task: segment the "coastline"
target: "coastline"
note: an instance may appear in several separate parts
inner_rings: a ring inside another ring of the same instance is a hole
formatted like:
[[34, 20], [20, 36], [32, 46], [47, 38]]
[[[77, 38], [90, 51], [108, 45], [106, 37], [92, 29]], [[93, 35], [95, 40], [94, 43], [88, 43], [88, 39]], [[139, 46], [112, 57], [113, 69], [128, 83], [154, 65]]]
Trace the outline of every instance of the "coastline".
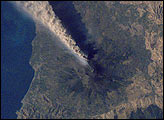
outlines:
[[[127, 79], [133, 81], [133, 83], [127, 86], [125, 90], [126, 95], [125, 93], [126, 98], [125, 101], [121, 102], [117, 102], [116, 106], [112, 106], [111, 105], [112, 109], [109, 108], [109, 112], [97, 115], [95, 115], [95, 118], [112, 118], [116, 117], [121, 118], [129, 118], [133, 112], [134, 112], [139, 109], [143, 110], [152, 105], [153, 104], [157, 105], [158, 107], [162, 109], [163, 107], [163, 101], [162, 103], [163, 97], [162, 91], [163, 87], [162, 82], [163, 82], [163, 78], [158, 82], [153, 79], [149, 79], [145, 77], [147, 75], [144, 70], [143, 70], [133, 63], [145, 63], [141, 61], [138, 62], [138, 59], [132, 59], [133, 64], [130, 62], [125, 65], [131, 67], [137, 71], [137, 74], [134, 74], [134, 77]], [[55, 85], [56, 85], [54, 81], [53, 81], [55, 78], [55, 74], [51, 79], [51, 75], [49, 74], [48, 78], [44, 78], [44, 76], [40, 76], [37, 73], [33, 79], [33, 83], [32, 82], [28, 91], [28, 95], [25, 97], [23, 101], [24, 105], [22, 107], [19, 112], [17, 112], [19, 118], [29, 118], [27, 117], [35, 118], [35, 116], [31, 115], [31, 110], [35, 115], [39, 114], [36, 111], [37, 111], [40, 104], [44, 104], [46, 106], [42, 106], [42, 107], [41, 111], [39, 108], [40, 116], [37, 117], [39, 118], [45, 118], [48, 116], [43, 116], [46, 114], [44, 110], [47, 109], [50, 111], [50, 114], [54, 114], [57, 116], [47, 117], [52, 118], [56, 118], [60, 117], [60, 112], [63, 112], [59, 110], [57, 105], [53, 107], [52, 103], [55, 104], [54, 99], [48, 99], [50, 98], [49, 94], [44, 93], [44, 97], [42, 99], [42, 90], [40, 93], [39, 88], [40, 86], [37, 88], [37, 85], [33, 85], [33, 87], [36, 87], [36, 88], [33, 94], [32, 92], [32, 84], [35, 84], [34, 82], [40, 80], [39, 78], [47, 79], [48, 80], [43, 82], [49, 87], [47, 88], [52, 89], [56, 87]], [[121, 99], [118, 99], [121, 95], [114, 91], [108, 93], [110, 99], [114, 98], [114, 102]], [[152, 73], [152, 69], [154, 64], [150, 63], [146, 66], [146, 70], [148, 66], [148, 72], [156, 75], [155, 71]], [[151, 49], [153, 49], [148, 46], [150, 41], [147, 41], [150, 39], [145, 39], [151, 37], [149, 36], [148, 36], [144, 39], [148, 40], [143, 42], [145, 43], [139, 45], [145, 45]], [[35, 70], [39, 70], [37, 69], [42, 66], [44, 63], [40, 64], [37, 65], [32, 62], [31, 64], [35, 65]], [[47, 85], [47, 82], [50, 78], [50, 84], [52, 84], [52, 86]], [[143, 51], [141, 51], [139, 55], [141, 55], [141, 59], [142, 58], [144, 57], [141, 53], [143, 53]], [[52, 69], [50, 65], [49, 67], [50, 71]], [[137, 57], [136, 56], [133, 58], [140, 58], [139, 56]], [[133, 47], [137, 49], [140, 47]], [[62, 71], [63, 76], [65, 72]], [[128, 31], [124, 31], [125, 34]], [[47, 112], [47, 115], [49, 115], [49, 112]], [[57, 71], [54, 70], [52, 73]], [[56, 110], [57, 113], [53, 112]], [[153, 84], [155, 86], [150, 86]], [[85, 22], [87, 23], [87, 19]], [[122, 47], [122, 51], [124, 50]], [[128, 57], [130, 58], [130, 54]], [[37, 106], [33, 106], [33, 104], [35, 105]], [[118, 39], [113, 39], [116, 40]], [[125, 62], [124, 60], [123, 63]], [[84, 80], [86, 79], [81, 79]], [[151, 90], [153, 89], [154, 91]], [[52, 92], [47, 92], [50, 93]]]
[[2, 75], [1, 80], [2, 78], [1, 85], [2, 83], [1, 90], [1, 98], [2, 96], [1, 102], [2, 106], [1, 107], [1, 118], [16, 118], [16, 116], [15, 111], [22, 107], [21, 101], [28, 89], [34, 74], [34, 71], [29, 63], [32, 51], [31, 41], [35, 38], [35, 25], [33, 20], [26, 15], [21, 13], [21, 12], [16, 9], [15, 5], [10, 2], [3, 1], [1, 11], [2, 9], [2, 16], [1, 14], [2, 19], [1, 34], [2, 34], [1, 39], [1, 52], [2, 62], [1, 60], [2, 68], [1, 66]]
[[75, 54], [76, 54], [80, 57], [82, 61], [84, 60], [87, 64], [87, 58], [88, 56], [82, 52], [76, 43], [72, 38], [71, 35], [68, 34], [66, 29], [65, 29], [61, 23], [61, 20], [56, 16], [54, 11], [53, 11], [52, 7], [49, 3], [45, 1], [46, 2], [16, 2], [15, 4], [19, 7], [20, 7], [25, 11], [31, 15], [35, 20], [40, 22], [51, 31], [52, 31], [52, 33], [56, 34], [63, 43], [69, 49]]

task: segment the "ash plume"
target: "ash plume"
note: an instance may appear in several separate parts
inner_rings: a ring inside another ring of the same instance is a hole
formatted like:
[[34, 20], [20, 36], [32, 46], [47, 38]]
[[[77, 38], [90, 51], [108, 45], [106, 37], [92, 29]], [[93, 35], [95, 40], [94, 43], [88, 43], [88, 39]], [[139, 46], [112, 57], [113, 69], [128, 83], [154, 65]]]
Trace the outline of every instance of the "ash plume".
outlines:
[[88, 64], [87, 59], [87, 55], [83, 53], [80, 49], [76, 44], [76, 42], [72, 39], [71, 35], [68, 34], [66, 30], [61, 23], [60, 19], [56, 16], [51, 6], [48, 2], [49, 1], [17, 1], [15, 2], [16, 6], [20, 7], [26, 12], [30, 15], [36, 20], [40, 22], [45, 26], [57, 36], [59, 37], [59, 38], [66, 47], [71, 50], [74, 55], [79, 59], [79, 61], [85, 65], [87, 65]]

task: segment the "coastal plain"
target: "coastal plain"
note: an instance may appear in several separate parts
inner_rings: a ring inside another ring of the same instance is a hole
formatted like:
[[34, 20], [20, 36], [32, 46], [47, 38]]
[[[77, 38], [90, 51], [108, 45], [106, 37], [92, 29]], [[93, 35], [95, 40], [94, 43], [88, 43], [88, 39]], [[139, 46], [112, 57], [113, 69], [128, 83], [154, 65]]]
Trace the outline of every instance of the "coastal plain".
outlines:
[[[22, 101], [23, 105], [17, 113], [19, 119], [26, 118], [97, 118], [110, 119], [117, 118], [121, 119], [126, 118], [145, 118], [149, 119], [154, 118], [163, 118], [163, 2], [122, 2], [106, 1], [76, 2], [61, 2], [60, 1], [50, 3], [64, 26], [83, 50], [91, 56], [88, 63], [91, 68], [81, 65], [74, 56], [73, 56], [54, 39], [59, 39], [54, 36], [43, 26], [36, 22], [36, 36], [32, 43], [32, 56], [30, 60], [31, 65], [35, 71], [35, 74], [29, 89]], [[83, 34], [85, 37], [84, 41], [78, 41], [77, 36]], [[84, 45], [86, 46], [92, 44], [92, 55], [89, 49], [85, 49]], [[74, 22], [66, 22], [69, 19]], [[76, 31], [79, 31], [77, 35]]]

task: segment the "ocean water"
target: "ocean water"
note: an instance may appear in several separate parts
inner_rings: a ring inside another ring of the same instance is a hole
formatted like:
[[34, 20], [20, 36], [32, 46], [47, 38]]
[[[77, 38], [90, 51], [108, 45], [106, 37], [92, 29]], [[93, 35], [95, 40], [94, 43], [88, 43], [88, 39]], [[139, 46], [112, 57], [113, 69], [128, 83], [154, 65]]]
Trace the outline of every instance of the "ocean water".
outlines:
[[1, 2], [1, 118], [16, 118], [16, 111], [20, 109], [21, 105], [21, 101], [26, 93], [29, 87], [31, 82], [34, 75], [34, 71], [30, 65], [29, 66], [29, 62], [32, 52], [32, 47], [31, 43], [35, 36], [35, 26], [34, 22], [30, 17], [19, 11], [15, 8], [14, 4], [7, 2]]

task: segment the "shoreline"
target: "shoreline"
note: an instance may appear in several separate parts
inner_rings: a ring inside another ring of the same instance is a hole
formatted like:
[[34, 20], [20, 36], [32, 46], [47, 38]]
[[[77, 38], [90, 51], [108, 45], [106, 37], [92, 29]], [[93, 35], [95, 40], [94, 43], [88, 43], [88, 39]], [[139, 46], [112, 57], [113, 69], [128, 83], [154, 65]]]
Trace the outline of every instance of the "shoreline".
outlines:
[[51, 5], [47, 2], [46, 1], [44, 2], [16, 2], [16, 4], [17, 6], [22, 8], [25, 11], [31, 16], [35, 19], [34, 20], [38, 21], [40, 22], [57, 36], [59, 37], [59, 38], [65, 46], [69, 49], [74, 53], [78, 55], [83, 60], [87, 63], [88, 63], [88, 56], [81, 51], [81, 49], [77, 46], [76, 42], [72, 39], [71, 35], [67, 34], [67, 30], [65, 29], [61, 23], [61, 21], [55, 14], [53, 10]]

